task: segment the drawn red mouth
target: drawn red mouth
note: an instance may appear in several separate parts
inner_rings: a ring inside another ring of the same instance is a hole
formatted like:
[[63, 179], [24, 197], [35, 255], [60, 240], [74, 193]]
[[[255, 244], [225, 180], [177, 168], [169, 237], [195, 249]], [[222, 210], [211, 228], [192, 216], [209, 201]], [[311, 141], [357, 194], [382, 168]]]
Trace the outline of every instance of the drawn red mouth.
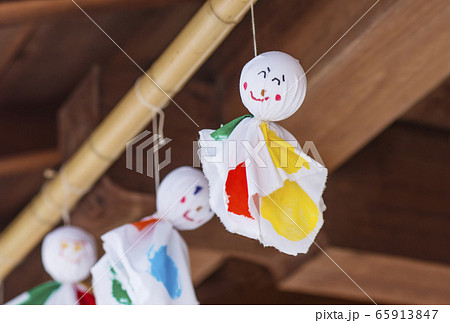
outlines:
[[63, 254], [60, 253], [60, 256], [65, 260], [70, 263], [72, 263], [76, 264], [80, 263], [80, 262], [83, 257], [83, 255], [79, 255], [75, 257], [73, 257]]
[[187, 210], [183, 215], [183, 217], [189, 221], [194, 222], [194, 219], [193, 219], [188, 216], [189, 210]]
[[252, 92], [253, 91], [250, 91], [251, 97], [252, 99], [256, 101], [263, 102], [264, 100], [268, 100], [269, 98], [270, 97], [266, 97], [262, 99], [255, 98]]

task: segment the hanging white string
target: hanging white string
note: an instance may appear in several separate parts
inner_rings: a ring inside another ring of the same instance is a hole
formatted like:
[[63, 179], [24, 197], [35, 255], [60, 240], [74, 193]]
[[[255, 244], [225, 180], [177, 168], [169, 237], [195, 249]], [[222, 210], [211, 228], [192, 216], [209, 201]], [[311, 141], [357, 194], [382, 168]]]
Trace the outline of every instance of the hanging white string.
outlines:
[[254, 11], [253, 0], [250, 0], [251, 13], [252, 29], [253, 38], [254, 52], [255, 58], [258, 54], [257, 53], [256, 36], [255, 20]]
[[151, 110], [154, 114], [152, 121], [152, 128], [153, 134], [157, 136], [154, 147], [153, 156], [153, 168], [154, 172], [155, 192], [157, 191], [160, 183], [159, 155], [159, 151], [160, 145], [164, 144], [165, 140], [163, 132], [165, 117], [163, 110], [163, 108], [157, 107], [151, 104], [143, 97], [139, 87], [141, 78], [138, 78], [135, 83], [135, 92], [138, 99], [143, 105]]

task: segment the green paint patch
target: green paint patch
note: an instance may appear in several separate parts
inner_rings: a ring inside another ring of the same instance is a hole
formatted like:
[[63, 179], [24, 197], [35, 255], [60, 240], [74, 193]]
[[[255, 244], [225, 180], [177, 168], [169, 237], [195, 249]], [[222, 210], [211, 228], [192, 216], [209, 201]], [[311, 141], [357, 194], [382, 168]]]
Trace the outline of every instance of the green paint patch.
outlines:
[[115, 277], [116, 273], [112, 266], [110, 270], [113, 275], [112, 284], [112, 296], [121, 304], [128, 305], [132, 305], [132, 302], [127, 292], [123, 289], [122, 285]]
[[254, 116], [250, 114], [246, 114], [233, 120], [226, 124], [221, 127], [212, 133], [211, 132], [211, 137], [215, 139], [216, 141], [228, 139], [228, 138], [232, 132], [240, 122], [244, 119], [249, 117], [253, 117]]
[[40, 285], [35, 287], [28, 291], [29, 296], [28, 299], [21, 303], [20, 305], [44, 305], [45, 303], [53, 292], [60, 288], [61, 284], [61, 283], [55, 281], [51, 281]]

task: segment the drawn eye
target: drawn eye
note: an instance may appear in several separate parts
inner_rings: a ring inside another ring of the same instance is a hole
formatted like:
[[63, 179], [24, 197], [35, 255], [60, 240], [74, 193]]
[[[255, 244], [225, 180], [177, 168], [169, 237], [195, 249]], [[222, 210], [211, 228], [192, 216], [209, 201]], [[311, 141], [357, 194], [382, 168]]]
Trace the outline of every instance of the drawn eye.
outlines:
[[282, 81], [285, 82], [285, 75], [283, 73], [282, 77]]
[[266, 71], [262, 71], [258, 73], [258, 75], [262, 73], [264, 73], [264, 78], [266, 78]]
[[277, 78], [273, 78], [272, 81], [277, 81], [279, 86], [281, 83], [281, 81]]
[[79, 243], [75, 243], [75, 247], [74, 250], [77, 251], [81, 250], [82, 249], [82, 245]]

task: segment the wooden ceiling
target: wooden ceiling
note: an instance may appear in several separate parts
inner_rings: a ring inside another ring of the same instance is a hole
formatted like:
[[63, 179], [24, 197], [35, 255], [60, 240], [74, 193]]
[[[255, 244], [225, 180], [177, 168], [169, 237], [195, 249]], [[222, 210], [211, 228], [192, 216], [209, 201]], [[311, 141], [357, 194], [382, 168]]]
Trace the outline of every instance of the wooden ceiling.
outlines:
[[[441, 288], [442, 280], [450, 282], [448, 220], [449, 168], [450, 86], [450, 8], [446, 0], [414, 1], [380, 1], [349, 31], [350, 27], [374, 4], [376, 0], [259, 0], [255, 8], [258, 51], [281, 50], [297, 57], [308, 72], [308, 93], [302, 109], [282, 124], [300, 141], [313, 140], [328, 167], [332, 170], [325, 198], [328, 205], [325, 228], [318, 237], [319, 244], [350, 268], [355, 264], [358, 277], [380, 303], [448, 302], [449, 291]], [[0, 1], [0, 225], [3, 229], [39, 189], [43, 182], [42, 170], [57, 166], [71, 154], [80, 142], [111, 109], [133, 84], [140, 72], [70, 0]], [[247, 272], [250, 266], [264, 267], [272, 278], [280, 300], [261, 299], [261, 302], [304, 302], [315, 297], [324, 297], [326, 302], [368, 302], [364, 295], [352, 289], [344, 275], [315, 248], [307, 256], [291, 257], [263, 247], [254, 241], [228, 234], [217, 220], [194, 232], [183, 233], [192, 251], [194, 279], [205, 303], [232, 302], [211, 293], [221, 279], [234, 280], [221, 272]], [[152, 63], [203, 3], [199, 0], [78, 0], [78, 4], [144, 69]], [[184, 89], [175, 99], [204, 128], [212, 128], [246, 112], [240, 101], [237, 85], [241, 68], [254, 55], [248, 14]], [[73, 212], [74, 222], [99, 236], [110, 228], [148, 214], [154, 210], [153, 184], [148, 178], [125, 169], [125, 161], [122, 157]], [[174, 105], [167, 107], [166, 135], [173, 139], [171, 146], [176, 162], [162, 172], [192, 162], [192, 141], [196, 139], [198, 130]], [[48, 278], [41, 269], [29, 273], [27, 267], [40, 268], [37, 248], [6, 281], [7, 299]], [[403, 266], [413, 266], [409, 281], [398, 274], [383, 289], [378, 286], [384, 270], [398, 272]], [[382, 292], [397, 282], [399, 293], [385, 298]], [[413, 281], [422, 275], [432, 276], [426, 286]], [[364, 266], [373, 261], [384, 268], [367, 271]], [[235, 303], [253, 303], [244, 294]], [[317, 284], [306, 284], [305, 277], [319, 280]]]

